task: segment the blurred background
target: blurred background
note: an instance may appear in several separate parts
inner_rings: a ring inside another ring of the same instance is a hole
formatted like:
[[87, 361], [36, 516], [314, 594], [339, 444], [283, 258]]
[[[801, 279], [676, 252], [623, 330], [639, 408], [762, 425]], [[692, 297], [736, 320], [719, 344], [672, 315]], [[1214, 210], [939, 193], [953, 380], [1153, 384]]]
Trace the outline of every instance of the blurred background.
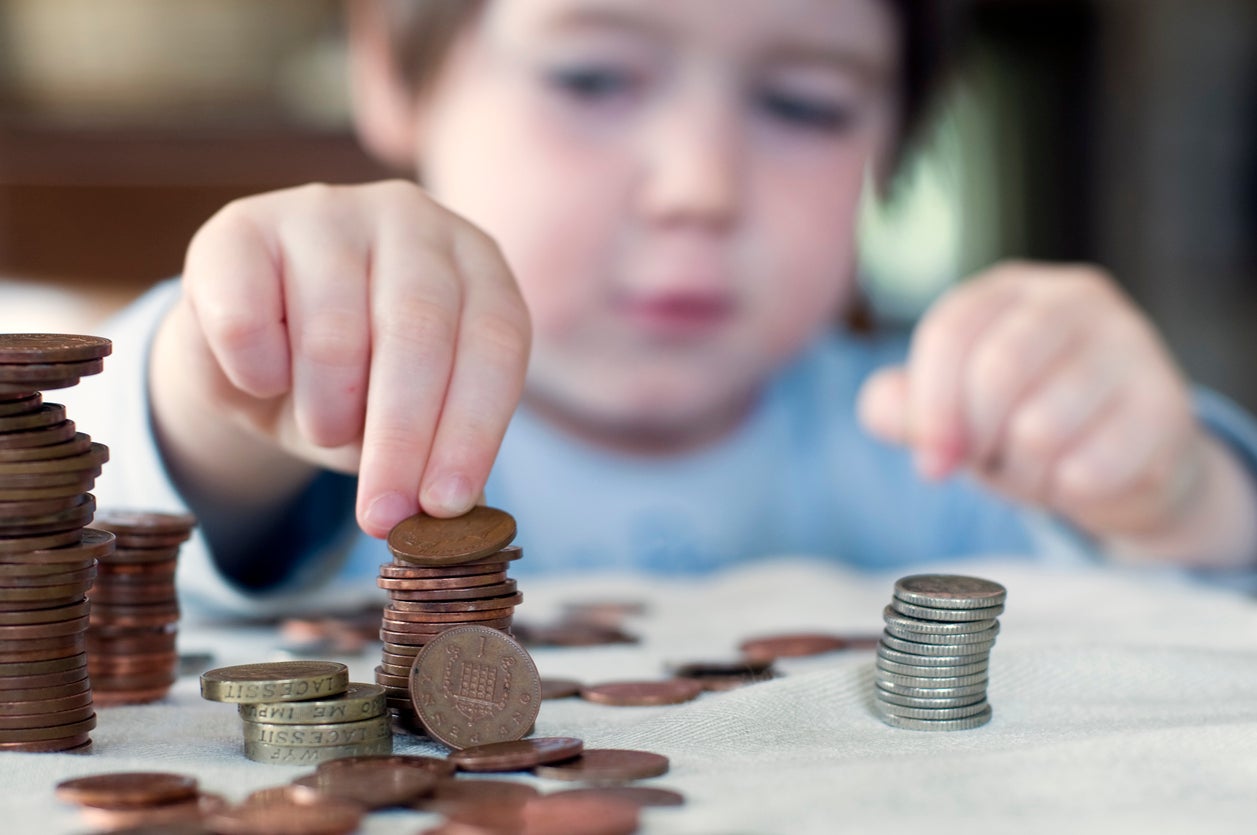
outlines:
[[[1257, 2], [1250, 0], [976, 0], [959, 79], [892, 203], [867, 205], [862, 225], [866, 282], [879, 314], [891, 325], [907, 322], [947, 285], [1003, 256], [1091, 261], [1108, 267], [1157, 321], [1191, 375], [1257, 410], [1257, 374], [1250, 359], [1257, 322]], [[238, 196], [310, 181], [355, 182], [391, 175], [357, 148], [348, 123], [340, 3], [334, 0], [0, 0], [0, 329], [82, 329], [161, 279], [178, 273], [189, 237], [216, 209]]]

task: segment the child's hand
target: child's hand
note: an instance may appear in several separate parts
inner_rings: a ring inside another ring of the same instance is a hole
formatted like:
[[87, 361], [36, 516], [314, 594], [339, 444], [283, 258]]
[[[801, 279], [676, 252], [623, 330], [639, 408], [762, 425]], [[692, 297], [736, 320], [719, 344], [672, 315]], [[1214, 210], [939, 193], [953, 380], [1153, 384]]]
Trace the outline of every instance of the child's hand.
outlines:
[[284, 501], [319, 466], [360, 474], [357, 516], [364, 530], [378, 537], [419, 508], [440, 516], [469, 510], [481, 492], [510, 417], [521, 394], [530, 341], [529, 318], [517, 288], [495, 244], [479, 230], [436, 204], [415, 184], [395, 181], [354, 187], [307, 186], [237, 201], [218, 213], [196, 235], [187, 254], [182, 297], [159, 333], [150, 379], [158, 431], [177, 478], [192, 482], [192, 492], [240, 504]]
[[[861, 393], [860, 415], [868, 430], [883, 439], [912, 447], [921, 474], [937, 480], [964, 466], [1004, 496], [1057, 512], [1103, 540], [1126, 550], [1182, 557], [1182, 548], [1206, 549], [1204, 522], [1216, 523], [1222, 496], [1210, 506], [1208, 497], [1221, 490], [1253, 492], [1236, 464], [1196, 422], [1185, 381], [1153, 327], [1113, 283], [1095, 269], [1011, 263], [997, 267], [951, 291], [926, 314], [915, 333], [907, 366], [875, 374]], [[1244, 543], [1230, 542], [1224, 548], [1245, 548]]]

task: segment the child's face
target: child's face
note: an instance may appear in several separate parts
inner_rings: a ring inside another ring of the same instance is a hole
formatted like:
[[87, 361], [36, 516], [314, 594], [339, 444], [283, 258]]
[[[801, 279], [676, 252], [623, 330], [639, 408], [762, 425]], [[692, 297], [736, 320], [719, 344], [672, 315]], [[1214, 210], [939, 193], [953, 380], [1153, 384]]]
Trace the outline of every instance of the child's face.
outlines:
[[496, 237], [517, 277], [533, 318], [534, 340], [527, 396], [571, 427], [605, 440], [655, 438], [691, 444], [731, 427], [769, 375], [834, 320], [852, 292], [855, 213], [866, 170], [888, 147], [895, 128], [896, 29], [892, 8], [876, 0], [495, 0], [451, 53], [437, 84], [418, 111], [416, 148], [424, 182], [437, 198]]

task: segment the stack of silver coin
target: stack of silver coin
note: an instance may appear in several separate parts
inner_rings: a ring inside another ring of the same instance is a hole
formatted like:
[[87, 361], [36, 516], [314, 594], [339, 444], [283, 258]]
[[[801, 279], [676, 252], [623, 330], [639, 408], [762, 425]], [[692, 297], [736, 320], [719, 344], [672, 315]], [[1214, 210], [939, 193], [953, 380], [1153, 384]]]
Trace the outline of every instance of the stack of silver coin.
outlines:
[[1003, 613], [1007, 590], [997, 582], [959, 575], [912, 575], [896, 581], [892, 602], [884, 611], [885, 629], [878, 648], [874, 707], [887, 725], [916, 730], [966, 730], [986, 724], [993, 714], [987, 696], [990, 651], [999, 632], [997, 616]]

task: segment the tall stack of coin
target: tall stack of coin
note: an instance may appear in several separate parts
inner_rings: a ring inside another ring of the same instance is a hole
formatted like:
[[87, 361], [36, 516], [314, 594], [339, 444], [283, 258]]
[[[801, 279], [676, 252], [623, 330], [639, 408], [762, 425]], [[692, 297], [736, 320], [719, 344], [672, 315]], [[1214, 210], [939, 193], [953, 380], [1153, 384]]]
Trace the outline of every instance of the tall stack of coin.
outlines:
[[888, 725], [917, 730], [966, 730], [986, 724], [993, 714], [986, 697], [990, 651], [999, 632], [997, 616], [1003, 613], [1006, 589], [998, 583], [978, 578], [955, 575], [912, 575], [896, 581], [892, 602], [884, 611], [885, 630], [877, 651], [875, 708]]
[[388, 545], [395, 561], [381, 566], [378, 585], [389, 593], [390, 601], [384, 612], [381, 638], [384, 643], [382, 663], [376, 670], [376, 681], [388, 689], [388, 704], [402, 728], [414, 732], [423, 732], [410, 697], [409, 676], [416, 655], [430, 640], [451, 627], [470, 625], [488, 626], [509, 635], [514, 609], [522, 600], [514, 580], [507, 578], [507, 564], [523, 556], [520, 548], [509, 545], [516, 535], [516, 522], [508, 513], [494, 508], [477, 507], [465, 515], [448, 520], [420, 514], [398, 523], [389, 534]]
[[99, 561], [96, 581], [88, 596], [91, 602], [91, 620], [87, 636], [88, 666], [99, 705], [148, 703], [163, 698], [176, 679], [178, 660], [176, 643], [179, 612], [175, 584], [175, 573], [180, 545], [189, 538], [196, 519], [188, 514], [120, 511], [101, 511], [93, 524], [116, 535], [115, 551]]
[[89, 492], [108, 457], [108, 449], [79, 432], [60, 405], [43, 402], [40, 392], [74, 386], [81, 377], [98, 373], [111, 349], [110, 341], [94, 337], [45, 334], [0, 334], [0, 750], [57, 751], [88, 746], [95, 719], [91, 686], [84, 652], [89, 606], [85, 596], [96, 575], [96, 560], [112, 550], [113, 535], [88, 529], [96, 504]]
[[237, 704], [243, 725], [245, 757], [256, 761], [277, 764], [315, 764], [345, 757], [390, 754], [392, 750], [392, 732], [386, 708], [384, 687], [348, 682], [348, 667], [336, 662], [312, 661], [290, 661], [241, 665], [208, 671], [201, 676], [201, 695], [208, 700]]

